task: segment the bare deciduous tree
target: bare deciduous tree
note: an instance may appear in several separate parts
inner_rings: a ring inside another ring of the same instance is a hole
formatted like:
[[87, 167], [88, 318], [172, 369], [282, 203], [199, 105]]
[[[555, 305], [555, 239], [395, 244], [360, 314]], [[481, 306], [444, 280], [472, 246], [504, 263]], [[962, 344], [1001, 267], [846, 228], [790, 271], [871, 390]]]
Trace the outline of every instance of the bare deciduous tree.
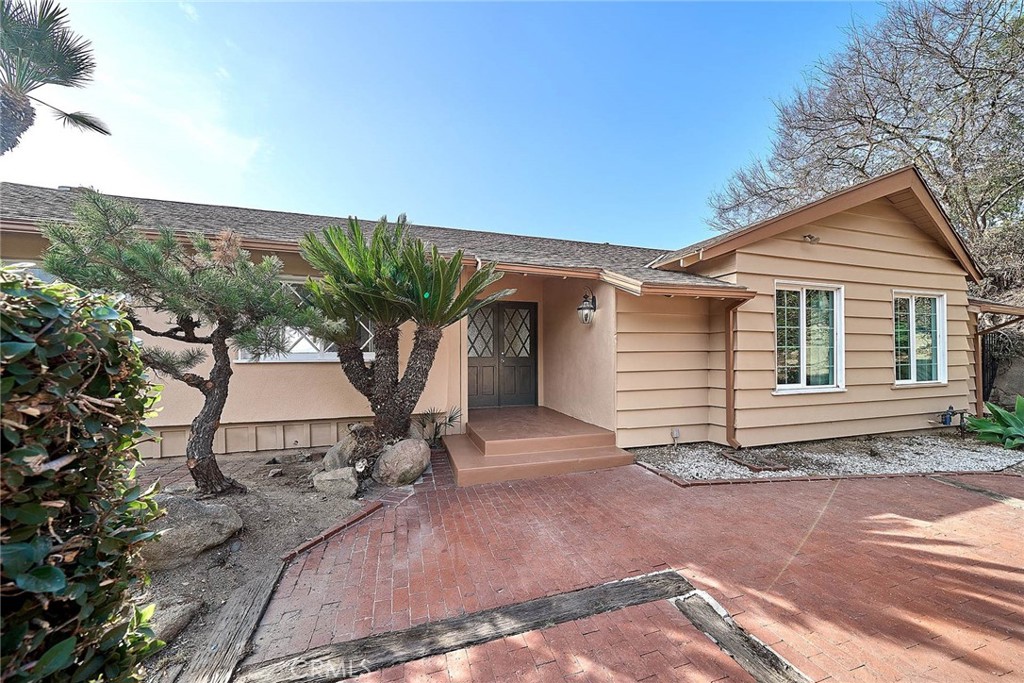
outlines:
[[724, 189], [711, 198], [715, 227], [730, 229], [772, 216], [866, 179], [913, 163], [921, 170], [963, 236], [973, 243], [991, 228], [1018, 227], [1024, 218], [1024, 1], [958, 0], [950, 3], [928, 0], [920, 3], [898, 2], [890, 5], [884, 17], [873, 27], [854, 25], [848, 29], [848, 42], [844, 50], [817, 65], [803, 90], [778, 106], [776, 137], [769, 155], [736, 172]]

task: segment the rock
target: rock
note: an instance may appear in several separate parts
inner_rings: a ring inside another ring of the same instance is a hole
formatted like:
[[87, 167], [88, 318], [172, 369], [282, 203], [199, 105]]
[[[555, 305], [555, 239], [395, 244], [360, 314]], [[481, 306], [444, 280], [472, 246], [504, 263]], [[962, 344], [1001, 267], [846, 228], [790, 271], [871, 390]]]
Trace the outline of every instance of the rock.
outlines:
[[340, 440], [325, 453], [322, 463], [325, 470], [333, 470], [348, 467], [353, 455], [359, 444], [359, 437], [368, 432], [372, 432], [372, 425], [365, 423], [353, 423], [348, 425], [348, 430]]
[[228, 505], [198, 501], [190, 497], [161, 493], [154, 496], [158, 505], [166, 510], [166, 515], [155, 522], [149, 529], [163, 531], [159, 539], [143, 545], [142, 554], [150, 570], [170, 569], [189, 563], [201, 552], [221, 544], [241, 529], [243, 524], [237, 512]]
[[403, 486], [415, 482], [430, 463], [430, 449], [426, 441], [418, 439], [406, 439], [386, 448], [375, 464], [373, 475], [374, 479], [383, 484], [390, 486]]
[[410, 424], [407, 436], [410, 439], [421, 440], [425, 440], [426, 436], [424, 428], [419, 419], [413, 418], [410, 422]]
[[313, 477], [313, 487], [322, 492], [331, 494], [345, 498], [352, 498], [356, 495], [359, 485], [355, 470], [351, 467], [331, 470], [316, 473]]
[[349, 461], [357, 446], [357, 439], [355, 434], [351, 430], [340, 440], [328, 450], [324, 457], [322, 462], [323, 466], [326, 471], [331, 471], [349, 467]]
[[269, 471], [267, 477], [272, 478], [280, 476], [284, 473], [282, 468], [274, 468]]
[[173, 598], [171, 603], [157, 603], [151, 624], [155, 636], [160, 640], [169, 643], [183, 631], [197, 614], [203, 605], [200, 601], [189, 598]]

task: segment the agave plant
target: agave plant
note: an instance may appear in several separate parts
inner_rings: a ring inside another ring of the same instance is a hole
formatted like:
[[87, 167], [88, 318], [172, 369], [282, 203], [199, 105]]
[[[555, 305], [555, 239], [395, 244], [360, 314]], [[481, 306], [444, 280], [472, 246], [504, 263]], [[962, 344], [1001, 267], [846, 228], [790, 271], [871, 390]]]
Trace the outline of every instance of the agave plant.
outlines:
[[83, 112], [66, 112], [35, 97], [30, 93], [43, 86], [82, 87], [92, 79], [95, 65], [90, 42], [72, 31], [67, 23], [67, 10], [51, 0], [2, 0], [0, 14], [0, 156], [17, 146], [22, 134], [32, 126], [35, 120], [34, 102], [47, 107], [66, 125], [109, 135], [109, 130], [98, 118]]
[[968, 426], [971, 431], [976, 432], [980, 440], [987, 442], [1000, 444], [1007, 449], [1024, 449], [1024, 396], [1017, 395], [1015, 403], [1015, 409], [1012, 413], [993, 403], [986, 403], [986, 407], [991, 414], [992, 418], [968, 417]]

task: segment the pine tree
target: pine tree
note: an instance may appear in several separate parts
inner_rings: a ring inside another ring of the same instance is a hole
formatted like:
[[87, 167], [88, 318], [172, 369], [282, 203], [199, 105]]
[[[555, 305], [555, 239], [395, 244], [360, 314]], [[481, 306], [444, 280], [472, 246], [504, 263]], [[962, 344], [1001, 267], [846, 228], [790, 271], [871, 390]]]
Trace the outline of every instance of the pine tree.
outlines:
[[[306, 324], [305, 312], [293, 293], [279, 282], [283, 265], [278, 258], [268, 256], [254, 263], [235, 232], [226, 231], [213, 239], [196, 232], [183, 237], [161, 227], [153, 237], [142, 230], [139, 208], [88, 190], [74, 208], [75, 220], [68, 224], [50, 223], [43, 231], [51, 245], [43, 258], [46, 270], [85, 289], [125, 294], [131, 307], [130, 319], [135, 329], [162, 340], [188, 345], [181, 349], [143, 345], [143, 360], [155, 373], [176, 379], [203, 393], [203, 406], [192, 422], [186, 452], [188, 466], [200, 493], [212, 495], [245, 490], [244, 486], [221, 473], [212, 446], [227, 398], [232, 370], [232, 346], [257, 357], [285, 351], [285, 328]], [[208, 347], [212, 361], [206, 376], [194, 371], [208, 356], [201, 347]], [[161, 325], [151, 322], [162, 314], [167, 322]]]

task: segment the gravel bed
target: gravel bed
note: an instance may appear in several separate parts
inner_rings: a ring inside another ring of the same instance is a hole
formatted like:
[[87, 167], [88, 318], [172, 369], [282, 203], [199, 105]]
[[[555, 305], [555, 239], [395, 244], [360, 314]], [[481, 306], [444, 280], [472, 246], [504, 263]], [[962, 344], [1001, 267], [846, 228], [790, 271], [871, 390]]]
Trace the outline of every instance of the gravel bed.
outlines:
[[861, 437], [743, 449], [741, 455], [750, 454], [761, 460], [787, 466], [787, 470], [755, 472], [722, 456], [731, 450], [719, 445], [704, 443], [634, 449], [637, 460], [685, 479], [738, 479], [825, 475], [921, 473], [948, 471], [998, 471], [1017, 465], [1018, 470], [1024, 455], [1020, 450], [1010, 451], [951, 433], [901, 436], [895, 435]]

